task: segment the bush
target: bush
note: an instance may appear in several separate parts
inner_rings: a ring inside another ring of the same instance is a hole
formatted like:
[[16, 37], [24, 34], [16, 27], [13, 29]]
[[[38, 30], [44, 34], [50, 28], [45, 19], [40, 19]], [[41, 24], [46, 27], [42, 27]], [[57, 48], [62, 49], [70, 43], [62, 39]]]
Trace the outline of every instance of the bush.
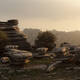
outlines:
[[35, 44], [36, 48], [45, 47], [49, 49], [47, 50], [51, 50], [56, 46], [55, 42], [56, 40], [56, 36], [50, 32], [48, 31], [40, 33], [39, 34], [36, 40], [35, 39]]

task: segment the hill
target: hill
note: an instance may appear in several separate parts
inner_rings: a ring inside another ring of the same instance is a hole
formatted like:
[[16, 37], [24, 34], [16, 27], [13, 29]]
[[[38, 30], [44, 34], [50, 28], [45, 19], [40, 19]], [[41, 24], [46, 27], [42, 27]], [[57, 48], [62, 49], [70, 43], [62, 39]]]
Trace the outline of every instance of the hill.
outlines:
[[[61, 31], [52, 30], [51, 32], [56, 35], [57, 39], [57, 42], [56, 42], [58, 45], [63, 42], [68, 42], [76, 45], [80, 45], [80, 31], [73, 31], [69, 32]], [[26, 33], [28, 37], [28, 42], [29, 42], [33, 45], [34, 44], [34, 40], [35, 40], [39, 32], [42, 32], [38, 29], [24, 29], [23, 33], [24, 31], [25, 35]]]
[[57, 36], [57, 44], [59, 44], [65, 42], [71, 43], [75, 45], [80, 45], [80, 31], [74, 31], [68, 32], [60, 31], [52, 30], [54, 31], [50, 31]]

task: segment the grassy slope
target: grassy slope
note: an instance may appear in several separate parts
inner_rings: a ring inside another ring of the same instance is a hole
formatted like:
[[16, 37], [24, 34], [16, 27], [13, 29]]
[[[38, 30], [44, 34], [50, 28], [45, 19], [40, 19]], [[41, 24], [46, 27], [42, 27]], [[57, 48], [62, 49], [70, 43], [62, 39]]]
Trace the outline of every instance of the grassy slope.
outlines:
[[[45, 73], [47, 72], [45, 70], [35, 69], [30, 70], [32, 69], [29, 70], [25, 69], [26, 70], [21, 69], [23, 70], [12, 69], [14, 68], [9, 68], [5, 69], [4, 67], [4, 69], [0, 69], [0, 80], [5, 80], [2, 78], [5, 78], [7, 80], [76, 80], [76, 78], [79, 78], [80, 74], [80, 70], [75, 69], [77, 70], [70, 69], [70, 70], [64, 68], [70, 67], [74, 67], [78, 65], [72, 64], [62, 63], [64, 64], [62, 64], [58, 66], [57, 67], [55, 70], [49, 73]], [[27, 66], [24, 67], [26, 67], [29, 66], [27, 67], [41, 64], [48, 64], [52, 61], [49, 59], [40, 59], [38, 60], [32, 60], [31, 63], [28, 63]]]

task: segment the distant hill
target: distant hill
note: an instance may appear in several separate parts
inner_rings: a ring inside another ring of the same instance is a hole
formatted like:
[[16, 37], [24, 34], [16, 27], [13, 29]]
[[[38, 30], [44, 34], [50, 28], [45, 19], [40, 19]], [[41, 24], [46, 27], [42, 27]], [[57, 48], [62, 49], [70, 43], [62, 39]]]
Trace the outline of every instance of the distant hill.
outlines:
[[63, 42], [67, 42], [71, 43], [75, 45], [80, 45], [80, 31], [74, 31], [68, 32], [60, 31], [52, 30], [54, 31], [50, 31], [57, 36], [57, 44], [59, 44]]
[[[55, 43], [59, 44], [63, 42], [68, 42], [76, 45], [80, 45], [80, 31], [74, 31], [68, 32], [60, 31], [52, 30], [51, 32], [56, 35], [57, 39], [57, 42]], [[42, 32], [38, 29], [24, 29], [23, 33], [24, 31], [25, 35], [26, 33], [28, 37], [28, 41], [33, 45], [34, 44], [34, 40], [35, 40], [39, 32]]]

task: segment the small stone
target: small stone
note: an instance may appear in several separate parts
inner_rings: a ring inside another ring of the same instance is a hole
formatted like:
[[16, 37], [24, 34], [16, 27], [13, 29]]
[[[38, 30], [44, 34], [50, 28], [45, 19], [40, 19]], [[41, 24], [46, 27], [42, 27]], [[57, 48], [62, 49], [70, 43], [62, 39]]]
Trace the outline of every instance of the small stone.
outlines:
[[3, 75], [1, 75], [1, 78], [4, 80], [10, 80], [8, 78]]
[[53, 73], [52, 74], [52, 75], [56, 75], [58, 73], [55, 72]]
[[10, 80], [6, 77], [4, 77], [3, 80]]
[[27, 78], [29, 76], [27, 75], [23, 75], [24, 78]]
[[69, 70], [73, 70], [73, 67], [67, 67], [64, 69]]
[[48, 77], [52, 77], [50, 74]]
[[57, 79], [60, 80], [65, 80], [63, 79]]
[[8, 73], [10, 74], [14, 73], [14, 70], [9, 70]]
[[79, 70], [80, 70], [80, 67], [75, 67], [72, 69]]
[[0, 76], [2, 73], [3, 72], [0, 72]]
[[80, 77], [76, 77], [75, 80], [80, 80]]
[[18, 72], [24, 72], [24, 69], [20, 69], [22, 70], [15, 70]]

